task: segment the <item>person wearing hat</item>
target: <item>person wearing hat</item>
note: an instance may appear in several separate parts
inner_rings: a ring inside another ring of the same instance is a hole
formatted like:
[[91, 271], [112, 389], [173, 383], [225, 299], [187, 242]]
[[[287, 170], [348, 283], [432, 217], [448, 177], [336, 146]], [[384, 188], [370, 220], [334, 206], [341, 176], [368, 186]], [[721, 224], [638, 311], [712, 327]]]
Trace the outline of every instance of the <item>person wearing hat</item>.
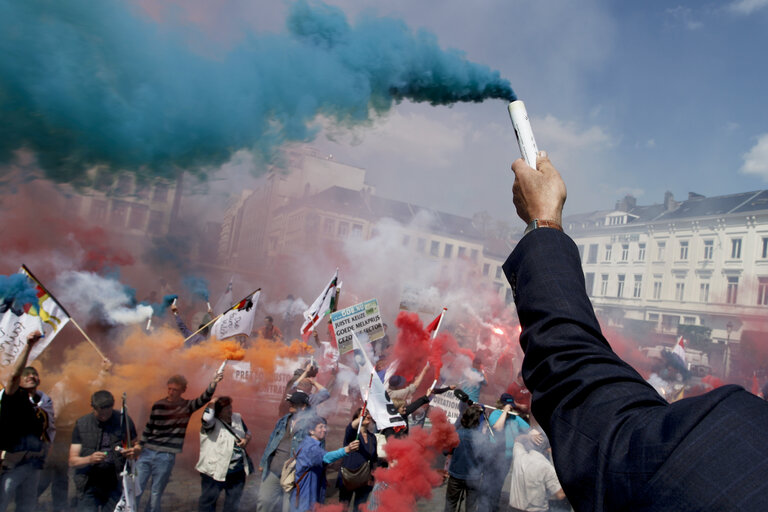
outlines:
[[120, 475], [123, 469], [126, 457], [135, 458], [141, 450], [133, 421], [128, 417], [128, 429], [132, 446], [127, 448], [126, 429], [121, 420], [121, 414], [114, 410], [114, 397], [109, 391], [102, 390], [94, 392], [91, 399], [92, 412], [78, 419], [73, 430], [69, 459], [69, 466], [75, 469], [75, 481], [78, 497], [78, 512], [113, 511], [121, 498], [122, 490]]
[[280, 512], [288, 509], [287, 495], [282, 488], [280, 481], [283, 466], [290, 458], [295, 456], [299, 445], [307, 435], [309, 430], [307, 422], [312, 415], [308, 394], [301, 391], [296, 391], [285, 397], [289, 404], [289, 412], [278, 420], [271, 434], [258, 467], [262, 480], [258, 490], [257, 512]]
[[507, 474], [512, 466], [513, 458], [513, 451], [515, 440], [520, 436], [529, 432], [530, 426], [514, 411], [515, 403], [514, 397], [508, 393], [502, 393], [496, 405], [497, 409], [493, 410], [489, 416], [488, 421], [492, 427], [494, 452], [497, 456], [490, 458], [484, 474], [484, 491], [481, 498], [488, 501], [482, 509], [494, 512], [498, 511], [502, 488]]

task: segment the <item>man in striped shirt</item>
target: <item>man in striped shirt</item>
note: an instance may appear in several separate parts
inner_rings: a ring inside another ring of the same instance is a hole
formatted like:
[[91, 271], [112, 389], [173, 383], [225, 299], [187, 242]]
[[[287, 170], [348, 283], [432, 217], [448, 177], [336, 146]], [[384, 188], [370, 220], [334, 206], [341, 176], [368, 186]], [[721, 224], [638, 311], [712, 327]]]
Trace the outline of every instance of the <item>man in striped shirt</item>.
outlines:
[[148, 512], [160, 512], [160, 501], [174, 465], [176, 454], [182, 451], [186, 429], [191, 416], [197, 410], [203, 407], [211, 400], [217, 385], [223, 379], [223, 373], [217, 373], [205, 391], [197, 398], [190, 400], [181, 397], [187, 387], [187, 381], [183, 375], [173, 375], [167, 382], [167, 397], [153, 404], [150, 416], [140, 440], [141, 455], [138, 461], [138, 473], [140, 487], [143, 493], [151, 476], [152, 482]]

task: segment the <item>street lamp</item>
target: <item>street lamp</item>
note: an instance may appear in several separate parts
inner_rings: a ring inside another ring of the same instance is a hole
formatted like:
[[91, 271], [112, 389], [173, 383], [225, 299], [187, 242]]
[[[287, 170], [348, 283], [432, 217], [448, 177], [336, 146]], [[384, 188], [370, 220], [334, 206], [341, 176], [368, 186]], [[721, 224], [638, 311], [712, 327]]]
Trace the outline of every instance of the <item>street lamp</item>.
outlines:
[[730, 336], [733, 330], [734, 324], [729, 320], [726, 325], [727, 336], [726, 341], [725, 351], [724, 366], [724, 370], [725, 378], [727, 379], [729, 375], [730, 371], [730, 350], [729, 346]]

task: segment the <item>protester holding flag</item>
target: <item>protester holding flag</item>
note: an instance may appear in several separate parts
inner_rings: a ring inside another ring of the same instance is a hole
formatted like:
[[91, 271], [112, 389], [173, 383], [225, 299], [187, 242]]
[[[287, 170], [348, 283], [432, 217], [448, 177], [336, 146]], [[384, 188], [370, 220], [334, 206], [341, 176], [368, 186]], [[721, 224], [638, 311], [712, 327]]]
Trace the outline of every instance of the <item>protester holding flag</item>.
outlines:
[[199, 512], [215, 512], [217, 499], [223, 489], [225, 492], [224, 511], [237, 511], [247, 477], [252, 470], [248, 456], [245, 450], [251, 439], [251, 435], [240, 414], [233, 412], [232, 399], [227, 396], [219, 396], [211, 407], [207, 407], [203, 415], [200, 436], [200, 455], [196, 467], [201, 476], [201, 495], [199, 499]]
[[213, 380], [199, 397], [192, 400], [185, 399], [181, 396], [187, 389], [187, 379], [181, 375], [175, 375], [169, 378], [167, 384], [167, 397], [155, 402], [152, 407], [149, 420], [144, 430], [140, 441], [142, 452], [138, 462], [139, 487], [143, 493], [147, 488], [148, 480], [152, 477], [152, 485], [148, 512], [159, 512], [161, 498], [168, 481], [175, 462], [175, 455], [182, 452], [186, 429], [191, 415], [210, 401], [218, 384], [223, 378], [223, 373], [217, 372]]
[[357, 450], [360, 444], [356, 439], [343, 447], [327, 453], [324, 448], [324, 443], [327, 432], [327, 421], [321, 417], [314, 416], [308, 420], [309, 427], [309, 434], [299, 446], [296, 457], [296, 487], [292, 490], [290, 500], [290, 511], [295, 512], [312, 512], [317, 504], [324, 504], [327, 485], [325, 473], [326, 466]]
[[372, 473], [377, 459], [377, 443], [376, 436], [371, 432], [372, 418], [370, 412], [364, 408], [358, 408], [354, 413], [351, 421], [346, 428], [343, 445], [347, 446], [355, 440], [359, 440], [359, 450], [348, 454], [344, 457], [337, 481], [339, 489], [339, 499], [341, 503], [348, 505], [354, 498], [353, 511], [357, 512], [360, 506], [366, 502], [373, 487]]
[[[78, 419], [73, 432], [69, 458], [69, 466], [75, 469], [75, 481], [78, 499], [78, 512], [113, 512], [121, 498], [122, 490], [120, 474], [124, 467], [126, 457], [136, 457], [141, 450], [136, 437], [136, 430], [131, 417], [127, 418], [127, 429], [123, 424], [120, 412], [114, 410], [114, 397], [108, 390], [100, 390], [92, 394], [91, 401], [92, 412]], [[123, 448], [128, 442], [126, 433], [134, 443], [131, 447]]]
[[53, 426], [54, 414], [52, 401], [43, 393], [37, 390], [41, 380], [35, 367], [26, 366], [30, 353], [43, 337], [41, 332], [37, 331], [29, 334], [15, 363], [13, 370], [5, 384], [5, 389], [0, 392], [0, 449], [4, 452], [0, 482], [0, 512], [4, 512], [15, 497], [17, 512], [34, 512], [37, 507], [37, 494], [39, 479], [49, 445], [52, 441], [54, 432]]
[[177, 327], [185, 338], [185, 346], [188, 347], [196, 345], [208, 339], [210, 333], [209, 328], [205, 327], [211, 322], [212, 318], [210, 308], [202, 318], [197, 332], [191, 331], [186, 325], [178, 313], [178, 308], [174, 300], [170, 307], [176, 321]]

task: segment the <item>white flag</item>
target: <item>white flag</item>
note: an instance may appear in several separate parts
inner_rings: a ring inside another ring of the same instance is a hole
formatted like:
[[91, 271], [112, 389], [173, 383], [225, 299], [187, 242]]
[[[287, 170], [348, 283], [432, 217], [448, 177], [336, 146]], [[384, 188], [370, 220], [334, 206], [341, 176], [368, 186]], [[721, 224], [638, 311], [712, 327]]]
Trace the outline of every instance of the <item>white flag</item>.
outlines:
[[368, 399], [367, 408], [375, 422], [378, 430], [382, 430], [389, 427], [405, 427], [406, 423], [396, 409], [387, 395], [383, 384], [376, 372], [363, 346], [353, 331], [353, 345], [354, 359], [358, 366], [357, 379], [363, 399]]
[[138, 512], [137, 500], [136, 496], [141, 493], [138, 481], [138, 477], [134, 468], [134, 464], [130, 460], [126, 460], [122, 474], [121, 472], [122, 488], [122, 495], [120, 500], [117, 504], [114, 512]]
[[63, 327], [69, 322], [70, 318], [67, 312], [45, 288], [32, 275], [26, 267], [22, 266], [19, 273], [25, 275], [30, 281], [30, 286], [35, 289], [37, 302], [25, 305], [19, 305], [0, 302], [0, 366], [9, 366], [15, 362], [26, 343], [27, 337], [31, 332], [40, 331], [45, 336], [35, 345], [30, 353], [28, 361], [32, 361], [44, 350]]
[[260, 294], [260, 288], [238, 303], [230, 307], [213, 325], [212, 334], [220, 340], [240, 334], [250, 335], [253, 327], [255, 316], [256, 308]]
[[338, 277], [338, 268], [333, 277], [323, 291], [308, 309], [303, 314], [305, 321], [301, 328], [301, 334], [306, 339], [314, 328], [322, 319], [326, 315], [333, 311], [335, 307], [336, 292]]

